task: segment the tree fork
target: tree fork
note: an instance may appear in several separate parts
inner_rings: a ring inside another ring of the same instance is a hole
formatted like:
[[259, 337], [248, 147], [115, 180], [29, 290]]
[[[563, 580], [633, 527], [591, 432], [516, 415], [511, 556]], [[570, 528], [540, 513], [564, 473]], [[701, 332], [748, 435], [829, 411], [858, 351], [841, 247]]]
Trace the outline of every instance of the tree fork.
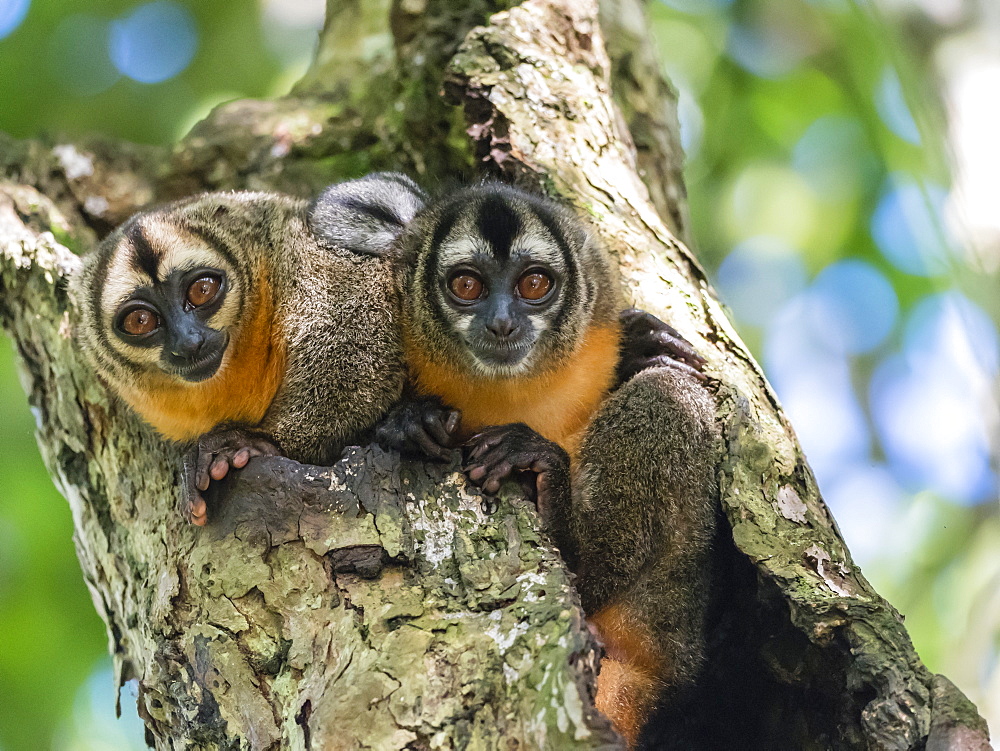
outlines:
[[[837, 748], [989, 748], [985, 724], [963, 694], [920, 664], [897, 613], [877, 595], [853, 564], [776, 399], [719, 306], [698, 264], [680, 241], [687, 223], [670, 91], [656, 75], [640, 23], [606, 24], [616, 64], [609, 60], [594, 1], [528, 0], [522, 3], [428, 0], [331, 3], [316, 63], [290, 95], [276, 101], [239, 101], [219, 108], [170, 151], [92, 139], [77, 144], [4, 141], [0, 202], [0, 317], [19, 351], [45, 462], [72, 509], [80, 564], [108, 632], [119, 682], [137, 677], [150, 741], [160, 748], [491, 748], [515, 742], [526, 748], [611, 748], [620, 742], [591, 705], [596, 654], [565, 571], [525, 502], [507, 494], [496, 502], [465, 486], [455, 468], [404, 463], [375, 449], [354, 449], [333, 468], [306, 467], [281, 459], [255, 460], [233, 478], [213, 524], [203, 532], [185, 525], [179, 512], [178, 451], [154, 436], [99, 385], [70, 339], [73, 303], [65, 294], [65, 279], [79, 266], [75, 256], [137, 208], [201, 189], [252, 188], [313, 195], [326, 183], [373, 169], [402, 168], [431, 184], [455, 174], [471, 174], [479, 164], [572, 201], [592, 215], [601, 238], [619, 261], [628, 299], [676, 324], [709, 360], [726, 439], [719, 452], [722, 510], [730, 528], [731, 606], [720, 623], [703, 697], [685, 723], [700, 737], [768, 747]], [[641, 1], [607, 2], [604, 20], [634, 18]]]

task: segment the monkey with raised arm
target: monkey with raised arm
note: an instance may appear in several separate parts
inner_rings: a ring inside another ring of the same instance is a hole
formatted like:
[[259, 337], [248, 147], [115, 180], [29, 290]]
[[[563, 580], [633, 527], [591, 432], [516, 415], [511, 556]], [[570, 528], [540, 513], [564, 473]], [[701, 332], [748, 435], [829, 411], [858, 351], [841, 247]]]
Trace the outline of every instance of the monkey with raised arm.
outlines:
[[[717, 436], [712, 400], [697, 369], [703, 362], [673, 330], [638, 310], [621, 314], [617, 280], [606, 255], [576, 214], [552, 201], [499, 183], [462, 189], [425, 208], [405, 230], [395, 248], [400, 255], [405, 355], [412, 377], [409, 397], [378, 426], [377, 435], [383, 444], [412, 453], [442, 457], [461, 439], [468, 439], [467, 475], [488, 492], [496, 492], [503, 480], [514, 475], [530, 480], [543, 521], [576, 576], [584, 607], [607, 647], [598, 684], [597, 703], [633, 747], [656, 704], [675, 700], [694, 683], [703, 661], [705, 624], [717, 506], [714, 447]], [[646, 351], [636, 341], [658, 341], [661, 353]]]
[[331, 464], [347, 442], [357, 441], [399, 396], [404, 377], [398, 323], [398, 306], [389, 261], [363, 251], [391, 241], [397, 232], [423, 203], [423, 191], [402, 175], [381, 173], [333, 186], [313, 203], [279, 194], [242, 192], [207, 193], [136, 214], [106, 238], [88, 258], [75, 284], [81, 315], [78, 338], [104, 381], [165, 439], [196, 445], [190, 461], [191, 489], [188, 513], [194, 523], [205, 524], [208, 509], [199, 493], [256, 454], [280, 454], [308, 463]]

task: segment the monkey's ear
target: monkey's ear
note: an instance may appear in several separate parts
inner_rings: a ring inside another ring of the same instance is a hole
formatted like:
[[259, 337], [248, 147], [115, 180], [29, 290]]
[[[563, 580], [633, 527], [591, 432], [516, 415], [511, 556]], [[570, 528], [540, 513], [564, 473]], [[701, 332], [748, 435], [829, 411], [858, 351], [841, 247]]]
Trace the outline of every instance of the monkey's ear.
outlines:
[[358, 179], [329, 186], [313, 201], [308, 210], [308, 225], [312, 233], [325, 244], [360, 254], [381, 257], [396, 255], [398, 251], [395, 241], [426, 202], [427, 196], [411, 179], [399, 173], [379, 172]]

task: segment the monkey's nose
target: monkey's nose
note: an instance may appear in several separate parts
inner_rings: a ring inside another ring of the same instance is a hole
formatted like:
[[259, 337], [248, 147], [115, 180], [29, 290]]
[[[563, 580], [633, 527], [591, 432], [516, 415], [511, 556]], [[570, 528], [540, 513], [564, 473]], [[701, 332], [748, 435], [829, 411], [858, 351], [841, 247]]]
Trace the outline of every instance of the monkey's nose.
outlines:
[[512, 318], [502, 317], [498, 317], [491, 320], [487, 325], [487, 329], [498, 339], [502, 340], [511, 338], [519, 330], [519, 326]]
[[193, 332], [174, 343], [171, 352], [176, 357], [188, 359], [197, 359], [203, 351], [206, 341], [205, 335], [201, 332]]

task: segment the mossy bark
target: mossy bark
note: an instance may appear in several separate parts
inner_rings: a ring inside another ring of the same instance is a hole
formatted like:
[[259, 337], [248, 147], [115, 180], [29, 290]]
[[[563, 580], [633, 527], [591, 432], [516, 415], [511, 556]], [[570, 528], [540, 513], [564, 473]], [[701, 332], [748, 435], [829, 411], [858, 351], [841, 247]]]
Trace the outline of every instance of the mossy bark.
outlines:
[[[255, 460], [228, 487], [216, 523], [203, 531], [186, 526], [179, 511], [178, 454], [114, 401], [85, 365], [70, 335], [75, 313], [64, 282], [101, 235], [141, 206], [205, 189], [250, 188], [313, 195], [326, 183], [376, 169], [404, 169], [430, 185], [485, 169], [571, 200], [588, 213], [621, 268], [626, 296], [679, 327], [708, 359], [726, 441], [718, 449], [721, 504], [733, 538], [720, 553], [728, 572], [726, 605], [714, 629], [710, 664], [697, 709], [681, 721], [701, 745], [750, 748], [989, 748], [984, 723], [962, 693], [920, 664], [897, 613], [875, 593], [850, 558], [779, 404], [721, 309], [695, 259], [682, 243], [687, 223], [671, 91], [658, 76], [637, 0], [608, 0], [602, 20], [615, 61], [610, 60], [593, 0], [380, 0], [331, 3], [316, 64], [289, 96], [273, 101], [241, 101], [221, 107], [170, 150], [92, 139], [84, 143], [0, 142], [0, 318], [19, 349], [43, 456], [72, 510], [82, 571], [108, 629], [119, 680], [139, 679], [141, 712], [157, 748], [604, 748], [621, 743], [591, 705], [596, 653], [565, 570], [523, 499], [490, 500], [465, 486], [455, 468], [404, 463], [375, 449], [353, 449], [333, 468], [306, 467], [283, 459]], [[676, 734], [667, 716], [651, 742], [666, 746]]]

